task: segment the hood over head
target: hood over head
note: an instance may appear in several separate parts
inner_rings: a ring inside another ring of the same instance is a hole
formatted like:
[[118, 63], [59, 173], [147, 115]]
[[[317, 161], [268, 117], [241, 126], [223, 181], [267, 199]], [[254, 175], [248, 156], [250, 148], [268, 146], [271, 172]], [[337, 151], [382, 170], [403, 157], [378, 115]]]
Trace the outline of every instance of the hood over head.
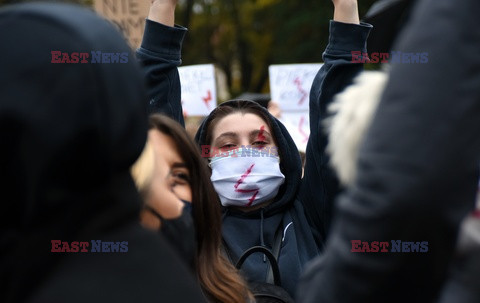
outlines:
[[[131, 51], [121, 35], [114, 27], [87, 8], [63, 4], [31, 3], [4, 7], [0, 12], [0, 138], [1, 185], [2, 200], [0, 244], [1, 248], [2, 283], [12, 293], [24, 292], [25, 285], [35, 285], [51, 272], [64, 254], [51, 253], [51, 240], [73, 241], [92, 240], [101, 232], [138, 219], [140, 201], [128, 169], [140, 154], [146, 141], [147, 119], [143, 78]], [[73, 53], [89, 53], [88, 63], [52, 63], [52, 50], [67, 53], [71, 60]], [[92, 52], [128, 54], [126, 63], [92, 63]]]
[[[278, 149], [280, 160], [280, 168], [285, 177], [285, 182], [281, 186], [278, 193], [271, 204], [265, 207], [264, 214], [268, 216], [282, 211], [293, 203], [300, 184], [302, 167], [299, 152], [292, 138], [282, 123], [274, 117], [264, 108], [253, 101], [241, 100], [231, 100], [221, 104], [214, 110], [210, 114], [202, 123], [197, 132], [195, 139], [200, 146], [210, 144], [210, 142], [206, 142], [207, 131], [207, 127], [213, 118], [213, 114], [220, 108], [227, 106], [236, 108], [248, 103], [253, 104], [260, 111], [264, 112], [269, 119]], [[249, 217], [259, 215], [260, 210], [246, 213], [229, 209], [229, 212], [237, 215]]]

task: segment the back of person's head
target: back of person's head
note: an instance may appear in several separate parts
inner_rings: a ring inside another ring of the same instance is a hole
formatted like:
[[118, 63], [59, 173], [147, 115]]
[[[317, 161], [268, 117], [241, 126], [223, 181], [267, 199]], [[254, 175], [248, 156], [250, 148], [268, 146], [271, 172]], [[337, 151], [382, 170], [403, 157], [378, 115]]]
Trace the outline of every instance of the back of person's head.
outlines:
[[[2, 230], [0, 234], [2, 285], [9, 291], [2, 291], [2, 297], [8, 301], [19, 302], [32, 295], [36, 287], [42, 285], [66, 258], [65, 253], [52, 253], [52, 240], [72, 241], [97, 239], [103, 233], [118, 229], [138, 221], [140, 201], [128, 169], [140, 154], [145, 143], [147, 131], [147, 119], [143, 79], [132, 53], [124, 39], [110, 23], [100, 18], [87, 8], [63, 4], [30, 3], [6, 7], [0, 10], [0, 117], [0, 148], [1, 186], [3, 206], [1, 213]], [[94, 260], [84, 254], [74, 259]], [[113, 56], [125, 59], [110, 64]], [[79, 53], [89, 54], [84, 63]]]
[[[3, 30], [0, 34], [1, 43], [0, 48], [0, 93], [0, 118], [2, 139], [1, 160], [5, 162], [5, 171], [14, 172], [2, 185], [17, 201], [18, 210], [24, 209], [23, 204], [27, 204], [29, 209], [49, 213], [59, 210], [50, 201], [65, 198], [65, 190], [82, 192], [103, 187], [121, 173], [126, 172], [142, 151], [146, 138], [146, 109], [143, 101], [145, 97], [142, 78], [132, 53], [118, 32], [108, 22], [97, 17], [87, 9], [69, 5], [49, 4], [27, 4], [3, 8], [1, 12], [0, 25]], [[91, 52], [112, 53], [124, 53], [129, 57], [126, 63], [94, 63]], [[54, 63], [52, 52], [62, 52], [59, 58], [72, 58], [82, 52], [89, 55], [86, 63]], [[16, 212], [9, 215], [19, 219], [25, 215]]]

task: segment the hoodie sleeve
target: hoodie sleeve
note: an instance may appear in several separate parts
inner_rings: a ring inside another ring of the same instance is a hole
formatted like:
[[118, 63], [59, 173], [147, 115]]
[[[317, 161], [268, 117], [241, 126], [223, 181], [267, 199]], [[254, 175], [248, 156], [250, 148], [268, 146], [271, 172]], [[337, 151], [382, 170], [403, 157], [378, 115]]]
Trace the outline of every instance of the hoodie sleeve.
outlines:
[[339, 191], [339, 184], [337, 178], [328, 163], [328, 157], [325, 152], [328, 141], [328, 136], [324, 128], [324, 120], [328, 116], [327, 109], [334, 96], [350, 84], [355, 76], [363, 70], [363, 63], [366, 59], [366, 41], [372, 26], [364, 23], [357, 25], [331, 21], [329, 43], [323, 55], [324, 63], [313, 82], [310, 94], [310, 137], [306, 150], [306, 161], [302, 186], [300, 190], [300, 199], [304, 206], [307, 218], [320, 245], [325, 241], [331, 219], [333, 202]]
[[[474, 205], [478, 181], [478, 165], [480, 158], [480, 60], [478, 53], [480, 0], [426, 0], [419, 2], [411, 20], [394, 48], [406, 54], [403, 58], [408, 59], [408, 53], [428, 53], [428, 62], [392, 64], [389, 80], [371, 125], [360, 148], [357, 164], [357, 176], [353, 184], [336, 204], [336, 212], [325, 253], [308, 268], [297, 292], [300, 303], [319, 302], [436, 302], [451, 260], [460, 223]], [[382, 251], [378, 250], [379, 243], [383, 243]], [[424, 249], [417, 248], [420, 243]]]
[[143, 38], [141, 46], [136, 52], [137, 58], [146, 74], [149, 103], [148, 105], [149, 113], [162, 113], [170, 117], [184, 125], [183, 113], [182, 109], [181, 100], [180, 80], [177, 67], [181, 64], [181, 48], [187, 29], [180, 26], [171, 27], [147, 19]]

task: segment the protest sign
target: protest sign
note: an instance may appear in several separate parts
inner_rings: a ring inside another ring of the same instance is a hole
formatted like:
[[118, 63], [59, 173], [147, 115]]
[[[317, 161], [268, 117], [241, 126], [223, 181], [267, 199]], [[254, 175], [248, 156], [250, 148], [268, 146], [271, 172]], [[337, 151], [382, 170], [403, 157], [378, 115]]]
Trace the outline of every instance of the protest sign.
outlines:
[[269, 67], [270, 87], [271, 96], [272, 100], [278, 103], [282, 111], [308, 111], [309, 99], [309, 94], [312, 83], [318, 71], [322, 65], [318, 63], [314, 64], [298, 64], [272, 65]]
[[184, 116], [206, 116], [215, 108], [217, 104], [216, 87], [214, 66], [211, 64], [199, 65], [183, 66], [178, 68], [180, 77], [181, 87], [182, 105], [184, 113]]
[[298, 149], [299, 150], [305, 152], [307, 143], [310, 135], [309, 115], [309, 111], [304, 111], [300, 112], [282, 112], [280, 120], [284, 125], [293, 139]]
[[123, 34], [133, 49], [135, 49], [139, 47], [141, 43], [143, 35], [146, 16], [147, 18], [150, 6], [150, 1], [138, 0], [94, 0], [94, 7], [95, 11], [113, 23]]

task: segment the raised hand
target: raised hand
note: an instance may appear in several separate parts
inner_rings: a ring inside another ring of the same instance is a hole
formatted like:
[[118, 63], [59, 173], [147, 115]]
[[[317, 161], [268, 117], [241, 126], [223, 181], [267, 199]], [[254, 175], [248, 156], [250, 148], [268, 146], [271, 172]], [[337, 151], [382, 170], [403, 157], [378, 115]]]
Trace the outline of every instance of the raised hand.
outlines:
[[151, 0], [151, 4], [148, 19], [157, 22], [161, 23], [168, 26], [174, 26], [174, 22], [175, 10], [178, 0]]
[[332, 0], [335, 8], [334, 13], [334, 21], [346, 23], [358, 24], [360, 23], [358, 9], [358, 5], [357, 0]]

